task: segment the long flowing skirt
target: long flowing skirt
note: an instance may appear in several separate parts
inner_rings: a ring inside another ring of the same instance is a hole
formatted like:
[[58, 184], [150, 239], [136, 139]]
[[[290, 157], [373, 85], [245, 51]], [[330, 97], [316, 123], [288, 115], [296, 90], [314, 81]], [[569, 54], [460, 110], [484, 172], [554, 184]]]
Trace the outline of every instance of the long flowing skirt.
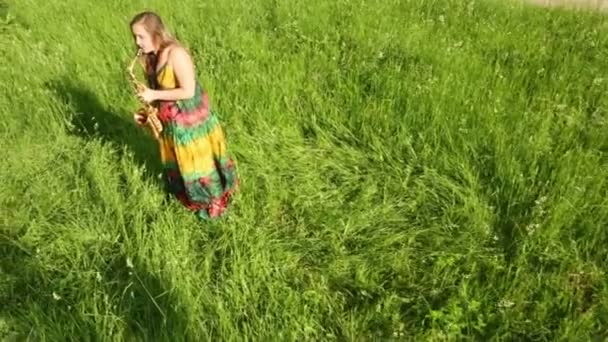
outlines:
[[227, 208], [231, 197], [239, 184], [235, 165], [227, 150], [225, 136], [217, 114], [209, 108], [207, 95], [198, 85], [196, 95], [191, 99], [184, 101], [172, 101], [162, 102], [159, 107], [159, 116], [165, 128], [159, 140], [160, 155], [164, 170], [164, 176], [168, 190], [185, 206], [196, 213], [201, 219], [216, 218], [221, 216]]

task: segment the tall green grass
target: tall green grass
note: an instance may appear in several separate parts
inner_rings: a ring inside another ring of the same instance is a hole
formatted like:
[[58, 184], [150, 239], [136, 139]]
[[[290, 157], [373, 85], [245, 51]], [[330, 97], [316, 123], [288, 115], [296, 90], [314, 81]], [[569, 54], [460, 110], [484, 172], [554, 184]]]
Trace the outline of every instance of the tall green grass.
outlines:
[[[608, 252], [608, 142], [608, 22], [603, 14], [542, 9], [500, 2], [467, 0], [423, 1], [251, 1], [229, 0], [221, 2], [5, 0], [0, 7], [0, 124], [2, 160], [0, 191], [0, 338], [42, 341], [370, 340], [374, 339], [435, 340], [599, 340], [608, 338], [608, 283], [606, 275]], [[193, 53], [200, 77], [221, 117], [243, 183], [227, 216], [218, 221], [203, 223], [163, 194], [156, 146], [147, 134], [132, 123], [131, 116], [137, 105], [124, 71], [134, 52], [127, 21], [145, 7], [157, 10]]]

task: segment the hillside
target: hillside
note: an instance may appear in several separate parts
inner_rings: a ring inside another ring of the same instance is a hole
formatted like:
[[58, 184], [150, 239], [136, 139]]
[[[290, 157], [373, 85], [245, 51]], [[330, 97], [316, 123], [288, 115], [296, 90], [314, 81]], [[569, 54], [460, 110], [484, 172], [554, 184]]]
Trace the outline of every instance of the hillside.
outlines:
[[[0, 132], [3, 155], [0, 191], [0, 338], [37, 341], [378, 340], [606, 340], [608, 319], [608, 176], [608, 22], [602, 13], [569, 11], [493, 1], [274, 1], [162, 1], [0, 0]], [[175, 201], [164, 198], [156, 144], [130, 117], [137, 105], [125, 71], [135, 48], [127, 25], [133, 15], [148, 6], [162, 14], [171, 30], [192, 50], [199, 77], [219, 113], [242, 184], [226, 217], [214, 222], [200, 222]]]

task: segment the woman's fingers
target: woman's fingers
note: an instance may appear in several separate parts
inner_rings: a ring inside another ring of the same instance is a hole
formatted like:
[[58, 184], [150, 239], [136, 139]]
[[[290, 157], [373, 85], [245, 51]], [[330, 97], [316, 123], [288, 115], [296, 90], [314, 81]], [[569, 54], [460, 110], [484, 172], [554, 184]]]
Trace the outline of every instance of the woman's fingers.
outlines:
[[147, 118], [146, 117], [146, 116], [139, 113], [135, 113], [137, 114], [134, 114], [134, 120], [135, 122], [141, 125], [145, 124]]

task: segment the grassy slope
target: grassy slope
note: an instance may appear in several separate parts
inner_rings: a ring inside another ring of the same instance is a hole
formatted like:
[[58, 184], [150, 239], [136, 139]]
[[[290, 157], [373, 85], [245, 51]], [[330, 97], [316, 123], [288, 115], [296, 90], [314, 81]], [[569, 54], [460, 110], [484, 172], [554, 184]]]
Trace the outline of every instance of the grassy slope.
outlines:
[[[607, 243], [608, 205], [607, 188], [608, 22], [601, 16], [496, 5], [481, 1], [294, 1], [227, 1], [223, 4], [188, 0], [172, 6], [160, 1], [59, 1], [9, 0], [1, 7], [0, 100], [3, 161], [0, 206], [0, 334], [29, 336], [41, 340], [109, 340], [243, 339], [364, 339], [374, 336], [430, 338], [449, 337], [567, 339], [603, 336], [608, 319]], [[195, 54], [200, 76], [220, 113], [242, 178], [242, 188], [228, 217], [216, 223], [200, 223], [174, 202], [163, 203], [155, 145], [130, 122], [130, 113], [136, 106], [124, 73], [132, 48], [126, 23], [144, 4], [157, 9]]]

